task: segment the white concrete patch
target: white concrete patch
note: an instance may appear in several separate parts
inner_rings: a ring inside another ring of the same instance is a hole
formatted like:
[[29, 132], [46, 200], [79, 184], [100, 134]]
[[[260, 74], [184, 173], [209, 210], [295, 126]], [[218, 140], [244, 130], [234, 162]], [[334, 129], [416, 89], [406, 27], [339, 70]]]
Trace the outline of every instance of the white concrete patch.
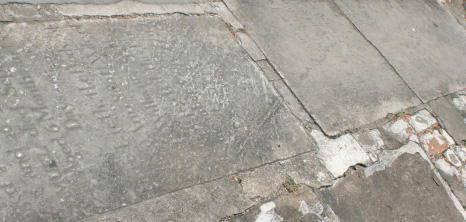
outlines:
[[458, 98], [454, 98], [453, 100], [453, 104], [460, 110], [462, 111], [466, 111], [466, 95], [459, 95]]
[[409, 142], [409, 143], [396, 150], [385, 150], [381, 153], [379, 155], [379, 163], [370, 166], [364, 169], [365, 176], [368, 177], [374, 174], [375, 172], [384, 170], [386, 167], [390, 167], [395, 160], [400, 156], [405, 153], [414, 154], [419, 153], [424, 159], [428, 160], [428, 158], [425, 154], [422, 149], [418, 144], [413, 142]]
[[461, 167], [462, 165], [461, 161], [460, 160], [453, 150], [452, 149], [448, 149], [443, 153], [445, 154], [443, 154], [448, 161], [453, 165], [457, 167]]
[[436, 119], [426, 110], [424, 109], [419, 111], [412, 116], [409, 117], [409, 123], [414, 129], [417, 133], [419, 133], [431, 128], [432, 128], [438, 125], [438, 123]]
[[402, 142], [406, 141], [414, 131], [404, 119], [398, 119], [398, 120], [394, 122], [390, 122], [382, 126], [382, 128], [388, 132], [392, 133], [392, 134], [396, 135], [397, 139]]
[[319, 159], [322, 163], [335, 177], [339, 177], [343, 175], [347, 170], [351, 166], [358, 164], [369, 164], [371, 160], [367, 154], [352, 136], [348, 134], [342, 136], [336, 139], [329, 139], [323, 135], [320, 131], [316, 130], [312, 130], [311, 134], [314, 138], [319, 146], [319, 150], [317, 154]]
[[206, 13], [203, 6], [200, 4], [157, 4], [159, 5], [151, 4], [147, 4], [139, 2], [126, 1], [122, 1], [114, 4], [104, 5], [89, 5], [67, 4], [55, 6], [55, 10], [59, 13], [65, 16], [74, 16], [78, 17], [83, 16], [108, 16], [121, 15], [144, 14], [169, 14], [173, 13], [194, 14], [204, 14]]
[[380, 132], [378, 129], [375, 129], [364, 132], [360, 132], [353, 134], [354, 138], [358, 141], [362, 148], [367, 152], [378, 150], [380, 150], [384, 145]]
[[324, 208], [322, 204], [318, 202], [311, 207], [303, 200], [301, 202], [300, 200], [300, 205], [298, 209], [298, 211], [302, 213], [303, 215], [312, 214], [316, 215], [318, 217], [319, 221], [320, 222], [331, 222], [331, 219], [326, 216], [324, 218], [322, 215], [323, 211], [324, 213]]
[[439, 159], [434, 162], [434, 163], [437, 168], [441, 171], [448, 175], [453, 176], [459, 176], [459, 173], [457, 169], [453, 166], [443, 159]]
[[466, 148], [463, 146], [456, 146], [456, 149], [455, 150], [458, 155], [458, 156], [462, 162], [466, 163], [465, 160], [466, 162]]
[[261, 205], [260, 209], [261, 211], [257, 216], [255, 221], [258, 222], [280, 222], [284, 219], [277, 214], [276, 214], [274, 210], [276, 206], [274, 202], [272, 201], [273, 202], [268, 202]]

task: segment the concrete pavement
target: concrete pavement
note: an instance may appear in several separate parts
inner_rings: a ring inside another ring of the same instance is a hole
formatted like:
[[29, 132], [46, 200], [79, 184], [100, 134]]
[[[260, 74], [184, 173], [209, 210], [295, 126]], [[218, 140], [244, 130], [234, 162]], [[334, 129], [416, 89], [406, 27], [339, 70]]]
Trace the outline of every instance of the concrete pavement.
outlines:
[[202, 0], [79, 1], [0, 1], [0, 216], [3, 221], [403, 221], [461, 221], [466, 219], [466, 65], [466, 34], [462, 2], [412, 1], [391, 0], [384, 2], [332, 0], [293, 1], [239, 0], [212, 1]]

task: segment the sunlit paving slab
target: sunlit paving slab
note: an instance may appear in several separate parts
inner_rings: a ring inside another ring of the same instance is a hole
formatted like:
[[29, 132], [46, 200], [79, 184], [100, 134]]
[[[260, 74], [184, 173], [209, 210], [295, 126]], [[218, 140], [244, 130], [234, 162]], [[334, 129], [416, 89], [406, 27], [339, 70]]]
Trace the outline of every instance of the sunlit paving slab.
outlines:
[[262, 50], [310, 113], [327, 134], [334, 135], [346, 130], [360, 127], [373, 122], [384, 117], [389, 113], [395, 113], [409, 107], [420, 103], [416, 96], [378, 51], [364, 38], [331, 0], [291, 0], [287, 1], [273, 0], [225, 0], [227, 4]]
[[342, 9], [367, 38], [376, 45], [417, 95], [425, 102], [466, 88], [466, 63], [464, 58], [466, 50], [466, 30], [447, 9], [435, 0], [420, 0], [408, 1], [398, 0], [382, 1], [360, 0], [356, 1], [350, 0], [336, 0]]
[[[125, 0], [0, 0], [0, 4], [17, 3], [40, 4], [111, 4], [123, 1]], [[190, 3], [211, 2], [215, 2], [220, 0], [133, 0], [136, 2], [140, 2], [154, 4], [179, 4]]]
[[158, 18], [89, 20], [42, 23], [19, 23], [0, 26], [0, 199], [0, 218], [9, 221], [53, 221], [74, 220], [139, 202], [170, 192], [301, 153], [315, 150], [314, 143], [274, 94], [259, 70], [236, 42], [224, 23], [216, 16], [166, 16]]

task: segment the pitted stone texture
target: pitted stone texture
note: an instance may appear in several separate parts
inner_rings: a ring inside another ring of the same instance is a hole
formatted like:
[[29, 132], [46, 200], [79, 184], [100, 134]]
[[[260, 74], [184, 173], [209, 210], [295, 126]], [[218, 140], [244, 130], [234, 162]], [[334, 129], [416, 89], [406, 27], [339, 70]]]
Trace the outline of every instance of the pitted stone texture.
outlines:
[[336, 139], [330, 139], [326, 137], [319, 131], [313, 130], [311, 133], [318, 145], [319, 149], [317, 155], [325, 167], [332, 173], [334, 177], [338, 177], [343, 176], [349, 167], [359, 164], [367, 164], [371, 161], [369, 157], [366, 153], [352, 136], [348, 134], [343, 135]]
[[199, 17], [172, 16], [150, 19], [96, 20], [9, 24], [0, 30], [0, 86], [1, 90], [0, 119], [0, 160], [2, 172], [0, 176], [0, 217], [6, 220], [45, 221], [72, 220], [143, 201], [172, 191], [306, 152], [315, 150], [314, 142], [284, 107], [260, 72], [218, 17], [204, 16]]
[[366, 125], [384, 117], [389, 113], [396, 113], [406, 108], [421, 103], [417, 98], [375, 48], [368, 42], [364, 38], [342, 14], [336, 5], [330, 0], [283, 0], [225, 0], [227, 5], [245, 27], [248, 33], [259, 46], [270, 61], [282, 75], [297, 96], [323, 129], [327, 135], [336, 135], [343, 131]]
[[449, 146], [448, 142], [443, 135], [440, 134], [438, 130], [434, 130], [433, 132], [429, 132], [425, 134], [420, 137], [420, 141], [424, 149], [433, 155], [441, 153], [446, 150]]
[[448, 195], [441, 183], [437, 182], [439, 180], [436, 175], [432, 172], [430, 165], [419, 155], [403, 154], [388, 168], [369, 177], [364, 177], [362, 170], [357, 171], [345, 178], [329, 189], [323, 191], [323, 198], [325, 202], [329, 204], [339, 218], [349, 221], [417, 221], [421, 222], [428, 221], [464, 221], [463, 216], [459, 212]]
[[466, 140], [466, 123], [464, 119], [463, 113], [457, 109], [454, 105], [450, 96], [445, 96], [447, 97], [442, 97], [435, 100], [429, 102], [429, 105], [432, 107], [433, 111], [439, 119], [442, 125], [454, 139], [456, 143], [461, 144], [463, 140]]
[[241, 193], [241, 185], [229, 179], [225, 178], [217, 181], [210, 182], [206, 184], [199, 185], [149, 200], [130, 206], [92, 217], [82, 220], [85, 222], [100, 222], [104, 221], [108, 222], [127, 221], [170, 221], [195, 222], [218, 221], [222, 218], [245, 211], [247, 208], [252, 207], [254, 203]]
[[416, 133], [419, 133], [432, 128], [438, 125], [438, 123], [436, 119], [426, 110], [424, 109], [417, 112], [408, 119], [410, 124], [414, 129]]
[[[71, 3], [80, 4], [111, 4], [120, 2], [123, 0], [0, 0], [0, 4], [15, 3], [41, 4], [73, 4]], [[132, 1], [148, 3], [153, 4], [180, 4], [189, 3], [210, 2], [214, 2], [219, 0], [132, 0]], [[127, 0], [125, 1], [132, 2], [128, 0]]]
[[360, 31], [375, 45], [394, 67], [415, 93], [425, 102], [466, 88], [466, 64], [464, 60], [464, 53], [466, 49], [466, 31], [444, 7], [435, 0], [413, 0], [409, 1], [401, 0], [382, 1], [362, 0], [336, 0], [337, 3]]

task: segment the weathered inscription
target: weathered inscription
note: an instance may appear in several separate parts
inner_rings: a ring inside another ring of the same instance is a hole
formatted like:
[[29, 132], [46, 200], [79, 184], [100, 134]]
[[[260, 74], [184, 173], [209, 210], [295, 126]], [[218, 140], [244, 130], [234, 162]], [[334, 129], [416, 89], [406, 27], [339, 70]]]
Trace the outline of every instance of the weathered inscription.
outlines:
[[30, 220], [59, 221], [76, 219], [135, 203], [168, 192], [309, 150], [312, 144], [295, 120], [287, 113], [253, 64], [235, 42], [222, 22], [216, 17], [173, 17], [168, 18], [137, 20], [105, 20], [6, 25], [0, 33], [0, 205], [0, 218], [8, 220]]

